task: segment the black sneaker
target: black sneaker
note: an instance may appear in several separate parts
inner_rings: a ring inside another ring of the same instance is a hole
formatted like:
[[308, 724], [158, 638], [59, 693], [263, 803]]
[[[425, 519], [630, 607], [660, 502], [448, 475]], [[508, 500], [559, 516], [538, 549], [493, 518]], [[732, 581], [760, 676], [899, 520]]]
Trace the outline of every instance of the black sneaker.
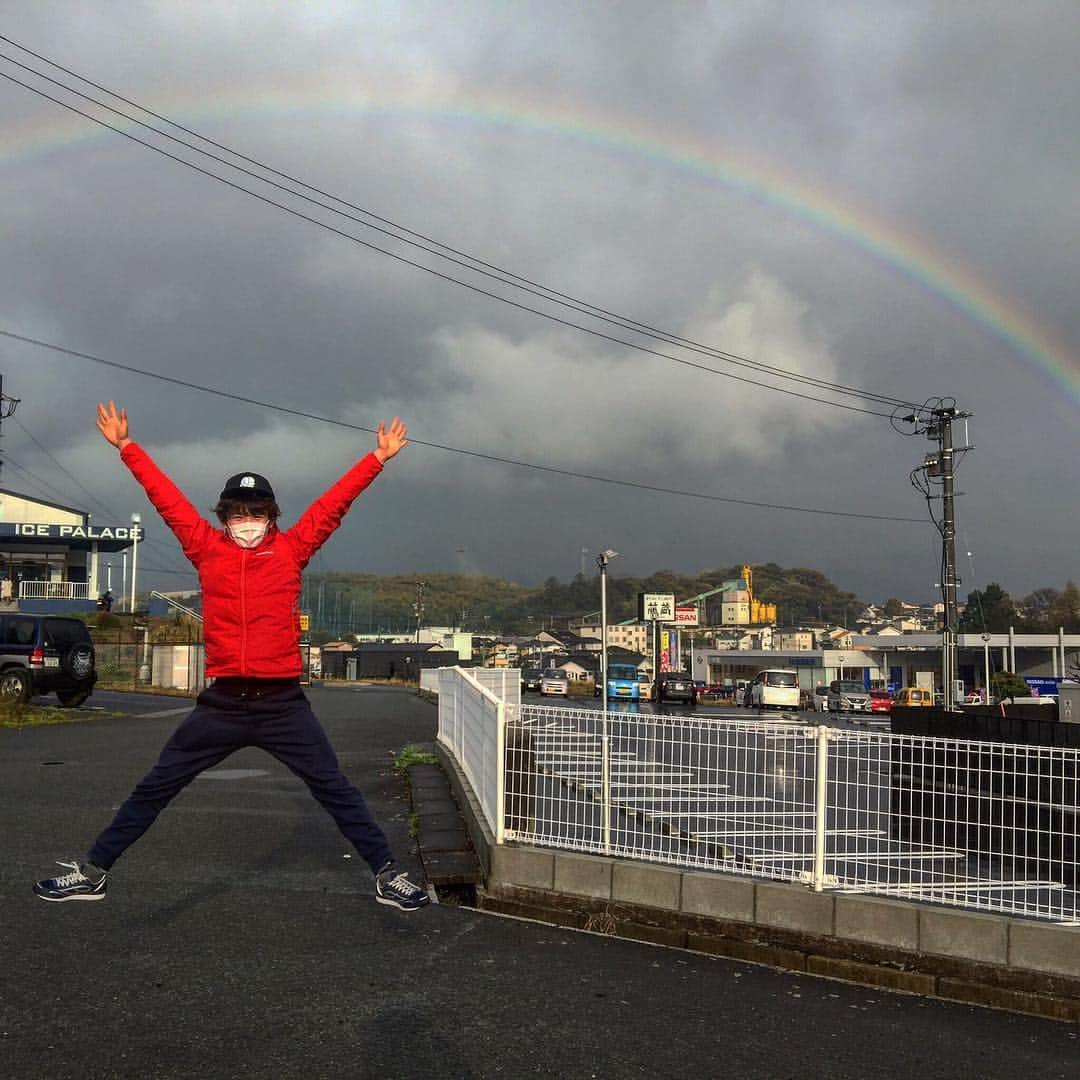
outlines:
[[399, 873], [391, 863], [376, 875], [376, 899], [379, 903], [396, 907], [404, 911], [414, 911], [430, 903], [430, 898], [425, 891], [411, 882], [405, 873]]
[[58, 861], [58, 865], [70, 868], [69, 873], [36, 882], [32, 889], [43, 900], [58, 902], [73, 900], [101, 900], [105, 898], [107, 883], [107, 873], [103, 873], [99, 880], [94, 881], [83, 873], [84, 867], [77, 862]]

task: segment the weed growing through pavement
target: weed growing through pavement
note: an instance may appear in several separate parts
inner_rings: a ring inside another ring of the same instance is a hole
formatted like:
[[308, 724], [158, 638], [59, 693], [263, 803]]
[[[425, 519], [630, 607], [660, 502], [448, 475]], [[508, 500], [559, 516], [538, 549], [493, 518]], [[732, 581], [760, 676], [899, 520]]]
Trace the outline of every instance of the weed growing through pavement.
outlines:
[[438, 759], [434, 753], [416, 745], [408, 745], [394, 755], [393, 767], [401, 777], [405, 777], [409, 768], [415, 765], [438, 765]]
[[125, 715], [119, 712], [95, 711], [91, 714], [79, 708], [61, 708], [21, 702], [0, 703], [0, 728], [24, 728], [84, 722], [91, 719], [104, 719], [119, 718]]
[[20, 728], [85, 721], [86, 716], [70, 710], [14, 702], [0, 705], [0, 728]]

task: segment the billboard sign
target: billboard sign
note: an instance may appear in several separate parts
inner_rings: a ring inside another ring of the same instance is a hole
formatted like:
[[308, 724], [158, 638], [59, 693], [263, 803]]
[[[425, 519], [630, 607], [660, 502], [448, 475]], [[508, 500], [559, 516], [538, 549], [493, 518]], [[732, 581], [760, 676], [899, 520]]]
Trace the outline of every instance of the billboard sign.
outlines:
[[0, 523], [0, 538], [43, 538], [63, 540], [69, 539], [80, 540], [129, 540], [134, 542], [144, 539], [144, 532], [139, 525], [120, 526], [62, 525], [42, 523]]
[[1023, 676], [1024, 680], [1028, 686], [1031, 696], [1035, 697], [1051, 695], [1056, 697], [1060, 691], [1060, 685], [1062, 678], [1057, 676], [1043, 677]]
[[688, 628], [699, 626], [698, 610], [695, 605], [682, 605], [676, 607], [674, 621], [678, 626]]
[[660, 647], [659, 672], [679, 671], [679, 631], [674, 629], [660, 631]]
[[639, 610], [639, 619], [663, 622], [673, 622], [675, 618], [675, 594], [638, 594]]

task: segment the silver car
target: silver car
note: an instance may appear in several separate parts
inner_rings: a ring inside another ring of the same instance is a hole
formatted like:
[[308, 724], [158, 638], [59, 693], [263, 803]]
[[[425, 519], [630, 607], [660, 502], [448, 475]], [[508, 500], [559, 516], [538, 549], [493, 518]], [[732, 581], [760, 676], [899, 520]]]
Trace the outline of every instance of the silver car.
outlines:
[[833, 680], [830, 685], [827, 697], [827, 708], [829, 712], [871, 712], [871, 697], [869, 693], [861, 682], [845, 680]]
[[540, 685], [540, 691], [543, 696], [552, 695], [569, 696], [569, 678], [565, 672], [554, 670], [548, 670], [543, 673]]

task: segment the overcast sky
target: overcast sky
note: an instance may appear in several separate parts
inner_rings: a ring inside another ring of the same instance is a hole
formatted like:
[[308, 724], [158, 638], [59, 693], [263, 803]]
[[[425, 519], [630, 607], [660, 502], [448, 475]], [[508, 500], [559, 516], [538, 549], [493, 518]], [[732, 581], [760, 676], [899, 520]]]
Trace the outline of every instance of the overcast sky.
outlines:
[[[1077, 577], [1080, 357], [1080, 96], [1077, 92], [1078, 3], [530, 3], [69, 3], [5, 0], [0, 34], [183, 125], [369, 212], [579, 300], [751, 360], [912, 402], [951, 396], [972, 417], [957, 486], [960, 595], [996, 580], [1015, 595]], [[612, 574], [699, 570], [747, 561], [817, 568], [866, 599], [935, 597], [940, 541], [908, 476], [933, 445], [895, 432], [889, 420], [738, 382], [548, 320], [410, 266], [182, 166], [4, 79], [0, 81], [0, 329], [205, 386], [366, 428], [401, 414], [415, 440], [658, 488], [831, 511], [817, 515], [688, 498], [498, 464], [413, 443], [363, 496], [313, 568], [395, 573], [467, 570], [520, 580], [569, 579], [603, 547], [622, 552]], [[22, 402], [3, 430], [3, 486], [91, 511], [102, 525], [142, 511], [154, 544], [141, 557], [146, 566], [183, 567], [177, 547], [93, 425], [95, 402], [112, 397], [128, 408], [134, 435], [202, 508], [212, 505], [227, 474], [250, 468], [270, 476], [288, 521], [375, 442], [371, 435], [228, 400], [0, 338], [2, 389]], [[614, 338], [795, 391], [890, 411], [752, 372], [594, 320], [448, 263], [172, 145], [174, 152], [357, 239]], [[74, 104], [78, 99], [2, 59], [0, 71]], [[0, 41], [2, 55], [47, 71], [44, 63]], [[922, 519], [920, 523], [840, 518], [839, 512]], [[176, 588], [190, 579], [160, 575], [144, 583]]]

